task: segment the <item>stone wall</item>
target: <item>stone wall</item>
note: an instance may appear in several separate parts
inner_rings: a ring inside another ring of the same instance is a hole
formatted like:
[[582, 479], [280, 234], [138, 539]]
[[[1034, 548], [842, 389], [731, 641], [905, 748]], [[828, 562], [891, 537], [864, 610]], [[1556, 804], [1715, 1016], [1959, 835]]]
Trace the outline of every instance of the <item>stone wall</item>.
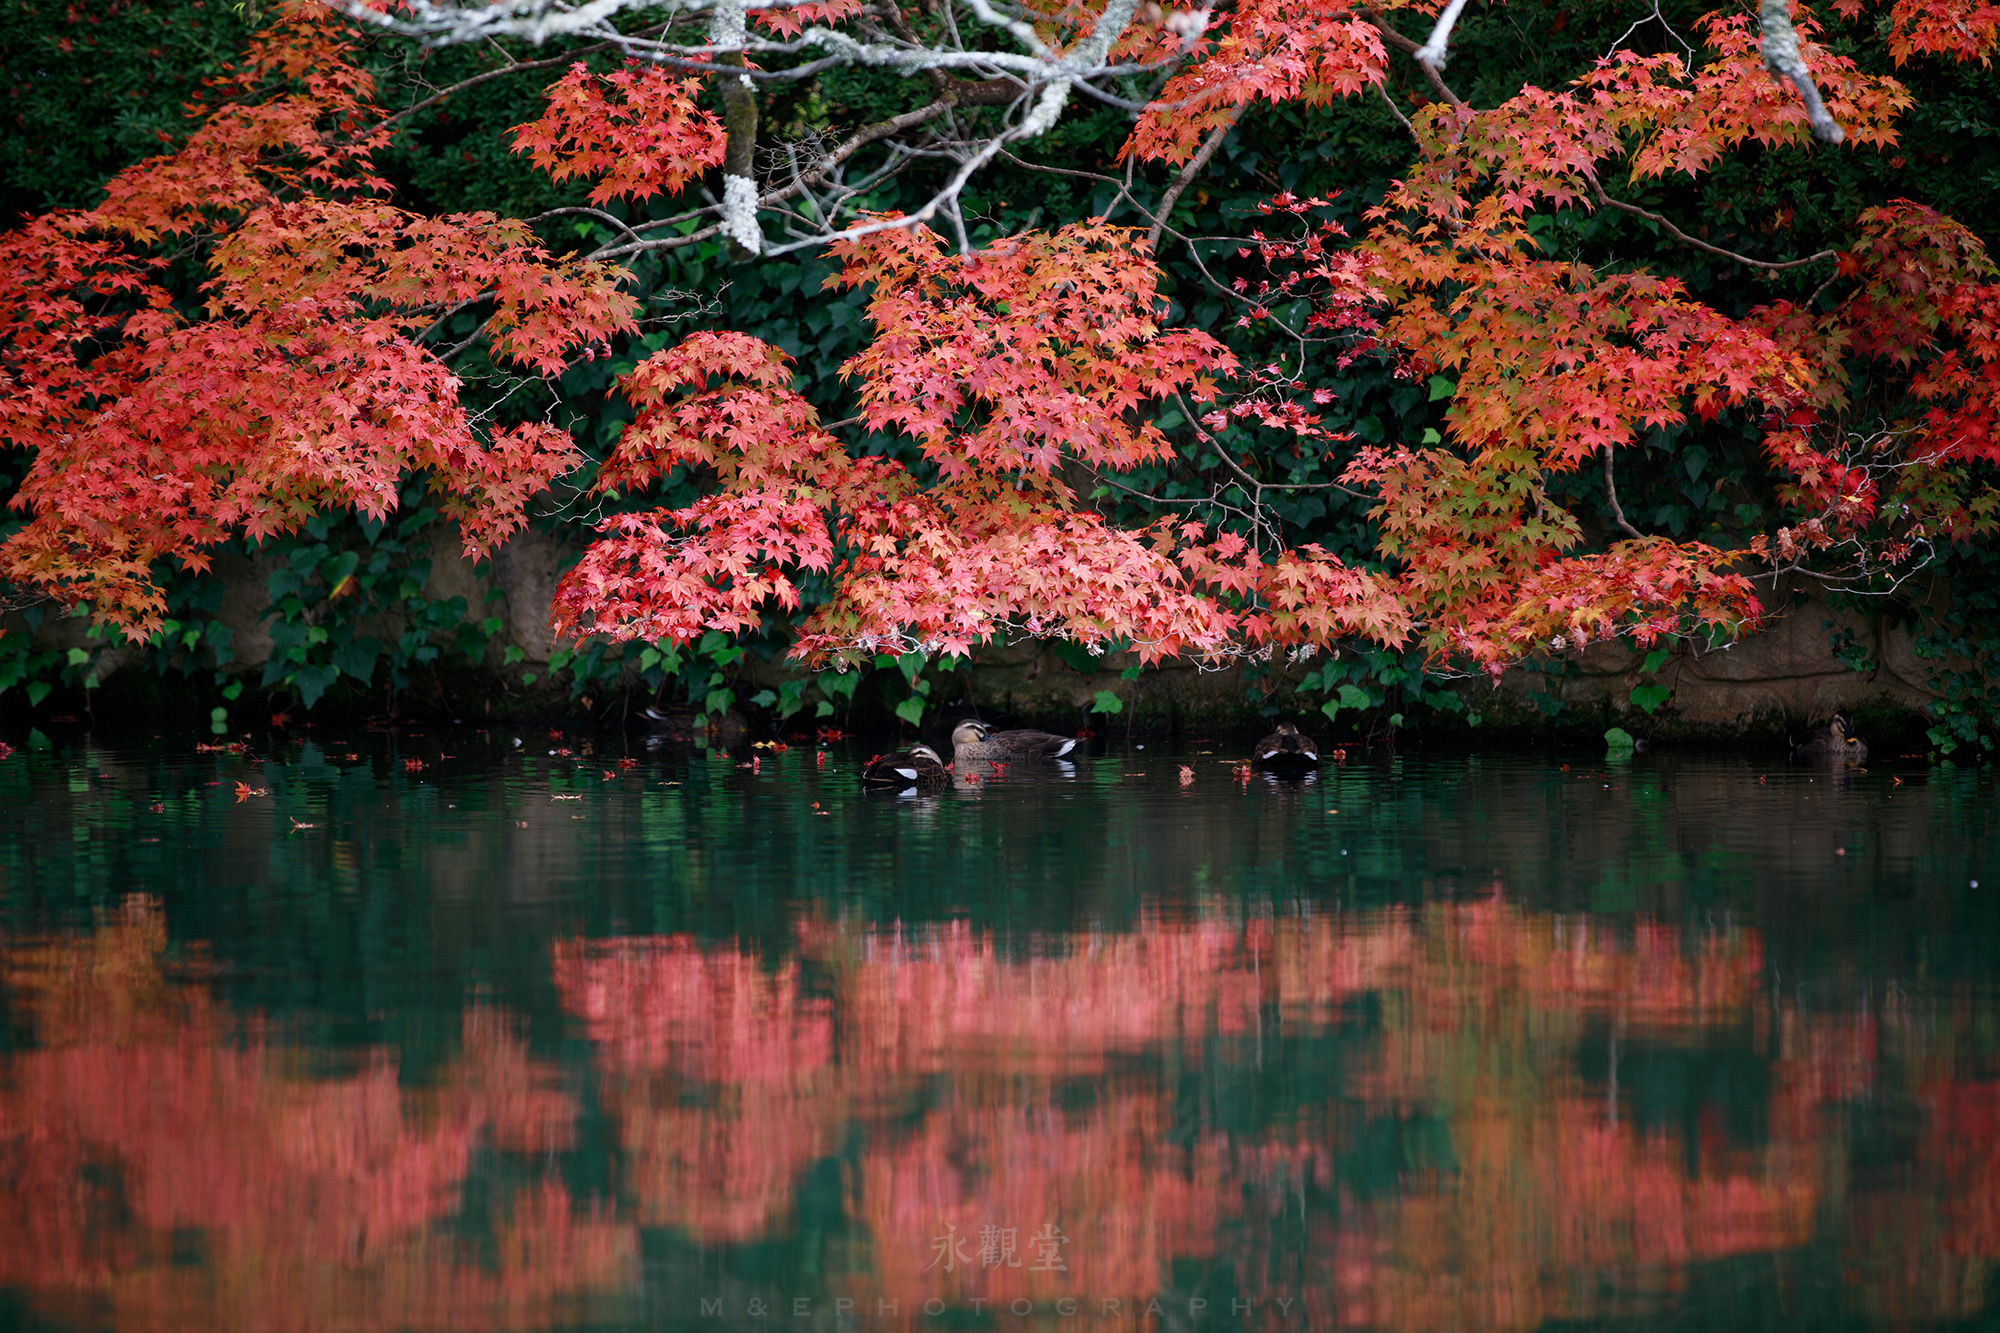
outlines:
[[[1620, 644], [1600, 644], [1510, 670], [1499, 681], [1469, 680], [1459, 686], [1470, 707], [1503, 728], [1547, 727], [1549, 710], [1534, 703], [1537, 695], [1550, 694], [1564, 703], [1558, 715], [1580, 724], [1639, 721], [1649, 734], [1728, 735], [1781, 732], [1843, 708], [1917, 712], [1937, 696], [1927, 682], [1937, 668], [1914, 655], [1912, 626], [1861, 610], [1837, 609], [1818, 590], [1781, 589], [1780, 603], [1790, 606], [1764, 633], [1706, 652], [1679, 645], [1656, 679], [1673, 691], [1668, 703], [1648, 717], [1628, 707], [1644, 655]], [[933, 696], [942, 706], [971, 701], [984, 711], [1044, 719], [1078, 718], [1102, 690], [1117, 694], [1126, 707], [1112, 726], [1146, 729], [1172, 724], [1254, 725], [1269, 688], [1282, 703], [1286, 684], [1319, 663], [1260, 673], [1253, 698], [1243, 670], [1169, 662], [1129, 681], [1120, 675], [1136, 659], [1109, 655], [1092, 674], [1077, 671], [1040, 643], [985, 647], [956, 682], [946, 682]], [[555, 582], [578, 548], [532, 529], [513, 538], [481, 569], [451, 543], [432, 549], [427, 598], [464, 597], [473, 616], [498, 615], [504, 624], [490, 648], [487, 668], [501, 674], [504, 649], [518, 647], [526, 659], [506, 674], [542, 673], [555, 645], [546, 620]], [[259, 677], [273, 646], [265, 614], [267, 581], [278, 561], [225, 554], [217, 559], [214, 572], [226, 584], [218, 618], [233, 629], [235, 666]], [[100, 687], [137, 660], [137, 649], [108, 647], [86, 637], [82, 619], [55, 617], [37, 635], [38, 647], [85, 648]], [[744, 658], [739, 698], [788, 679], [790, 667]], [[1869, 673], [1854, 672], [1834, 654], [1833, 632], [1842, 628], [1875, 665]], [[385, 616], [361, 632], [391, 639], [405, 627]], [[1942, 611], [1949, 593], [1933, 588], [1930, 612]], [[566, 693], [552, 696], [542, 689], [547, 707], [565, 707]]]
[[[1713, 734], [1732, 734], [1787, 727], [1827, 717], [1837, 709], [1918, 712], [1940, 695], [1928, 682], [1949, 664], [1918, 658], [1915, 649], [1916, 626], [1868, 610], [1833, 606], [1821, 592], [1797, 589], [1786, 600], [1790, 607], [1757, 635], [1704, 652], [1679, 644], [1656, 678], [1673, 692], [1657, 716], [1673, 728]], [[1502, 677], [1501, 688], [1525, 700], [1540, 692], [1554, 692], [1570, 707], [1621, 712], [1635, 687], [1648, 682], [1639, 670], [1645, 654], [1620, 643], [1594, 644], [1568, 657], [1576, 669], [1563, 674], [1517, 669]], [[1873, 669], [1854, 671], [1835, 653], [1834, 640], [1843, 630]], [[1945, 589], [1938, 588], [1932, 611], [1944, 610]]]

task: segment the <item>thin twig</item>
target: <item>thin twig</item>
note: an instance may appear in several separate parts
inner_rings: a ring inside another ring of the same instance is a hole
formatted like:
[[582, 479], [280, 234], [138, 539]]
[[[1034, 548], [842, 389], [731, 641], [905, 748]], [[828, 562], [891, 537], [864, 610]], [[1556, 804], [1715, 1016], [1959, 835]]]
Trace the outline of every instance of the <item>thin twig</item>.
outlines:
[[1261, 509], [1261, 491], [1266, 490], [1307, 490], [1334, 489], [1358, 498], [1371, 498], [1340, 483], [1274, 483], [1262, 481], [1251, 475], [1224, 451], [1219, 440], [1213, 440], [1218, 457], [1238, 476], [1255, 488], [1258, 493], [1252, 502]]
[[1150, 503], [1193, 505], [1206, 505], [1214, 503], [1212, 498], [1197, 497], [1181, 498], [1160, 497], [1132, 488], [1099, 473], [1096, 478], [1099, 484], [1109, 486]]
[[1379, 83], [1374, 85], [1376, 91], [1395, 119], [1401, 124], [1405, 131], [1414, 137], [1415, 133], [1412, 123], [1398, 108], [1384, 86]]
[[1603, 466], [1604, 484], [1607, 498], [1618, 527], [1632, 538], [1643, 541], [1643, 535], [1629, 523], [1619, 501], [1614, 478], [1612, 446], [1608, 442], [1603, 448]]
[[643, 243], [642, 239], [630, 226], [614, 215], [599, 209], [582, 206], [568, 206], [548, 210], [525, 220], [531, 225], [560, 215], [580, 214], [594, 217], [607, 222], [622, 231], [634, 241]]
[[599, 42], [577, 48], [560, 56], [534, 61], [514, 61], [502, 67], [482, 72], [447, 87], [425, 99], [388, 116], [376, 125], [377, 131], [428, 108], [464, 90], [503, 76], [571, 64], [588, 54], [610, 48], [610, 42]]
[[1608, 196], [1594, 175], [1585, 173], [1596, 197], [1601, 204], [1654, 222], [1679, 241], [1701, 251], [1751, 267], [1771, 271], [1780, 271], [1807, 266], [1824, 260], [1838, 258], [1837, 252], [1827, 249], [1793, 261], [1769, 261], [1756, 259], [1716, 246], [1685, 233], [1664, 216]]

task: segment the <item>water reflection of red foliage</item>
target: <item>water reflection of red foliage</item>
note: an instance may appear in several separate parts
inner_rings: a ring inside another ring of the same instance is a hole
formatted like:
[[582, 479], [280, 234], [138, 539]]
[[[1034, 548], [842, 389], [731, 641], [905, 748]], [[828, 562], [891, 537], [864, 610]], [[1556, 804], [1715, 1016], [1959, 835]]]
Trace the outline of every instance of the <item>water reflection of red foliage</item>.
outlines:
[[[1649, 1312], [1675, 1301], [1704, 1262], [1797, 1249], [1831, 1225], [1859, 1305], [1903, 1323], [1978, 1314], [2000, 1249], [2000, 1088], [1979, 1038], [1980, 1006], [1863, 999], [1813, 1010], [1768, 989], [1756, 932], [1726, 924], [1698, 932], [1530, 912], [1493, 900], [1354, 914], [1233, 918], [1226, 910], [1006, 945], [961, 924], [908, 931], [802, 923], [792, 948], [770, 956], [681, 936], [557, 944], [551, 965], [562, 1004], [594, 1046], [601, 1103], [624, 1147], [623, 1212], [572, 1198], [543, 1163], [575, 1143], [577, 1109], [555, 1068], [533, 1058], [499, 1009], [468, 1007], [455, 1060], [412, 1089], [388, 1052], [364, 1052], [336, 1070], [308, 1066], [280, 1029], [225, 1013], [193, 960], [170, 965], [160, 913], [141, 902], [88, 936], [0, 947], [0, 984], [32, 1031], [31, 1047], [0, 1058], [0, 1287], [115, 1325], [465, 1329], [545, 1325], [636, 1282], [637, 1226], [670, 1226], [709, 1246], [794, 1237], [800, 1184], [817, 1163], [836, 1162], [850, 1228], [818, 1257], [824, 1289], [918, 1327], [925, 1298], [961, 1307], [1061, 1298], [1177, 1309], [1176, 1264], [1230, 1270], [1224, 1286], [1256, 1307], [1248, 1326], [1509, 1329]], [[1680, 1060], [1749, 1044], [1769, 1079], [1756, 1133], [1733, 1132], [1710, 1100], [1663, 1120], [1639, 1117], [1619, 1059]], [[521, 1157], [490, 1204], [464, 1186], [482, 1146]], [[1308, 1092], [1240, 1092], [1266, 1078], [1332, 1059], [1338, 1076]], [[1866, 1112], [1891, 1125], [1865, 1172], [1848, 1142]], [[1037, 1271], [1036, 1231], [1061, 1227], [1063, 1271]], [[1010, 1254], [979, 1253], [993, 1227], [1012, 1229]], [[1296, 1042], [1328, 1043], [1301, 1064]]]
[[488, 1218], [493, 1242], [476, 1254], [452, 1237], [463, 1184], [475, 1145], [546, 1150], [568, 1142], [575, 1109], [547, 1069], [532, 1062], [496, 1012], [475, 1007], [464, 1018], [464, 1056], [429, 1089], [401, 1089], [395, 1061], [377, 1052], [346, 1073], [317, 1077], [305, 1070], [277, 1032], [229, 1020], [198, 979], [163, 967], [166, 937], [158, 910], [137, 900], [94, 934], [0, 950], [0, 979], [33, 1026], [36, 1046], [0, 1061], [0, 1284], [27, 1291], [37, 1303], [112, 1311], [110, 1323], [163, 1328], [479, 1328], [541, 1323], [561, 1300], [627, 1279], [636, 1253], [630, 1227], [582, 1217], [557, 1182], [546, 1180], [501, 1198]]
[[1950, 1082], [1932, 1093], [1935, 1133], [1925, 1140], [1935, 1146], [1940, 1178], [1953, 1186], [1944, 1203], [1944, 1248], [1953, 1252], [2000, 1259], [2000, 1081]]
[[800, 1171], [831, 1151], [847, 1098], [832, 1073], [833, 1015], [831, 1003], [804, 995], [796, 961], [773, 969], [733, 949], [703, 950], [684, 937], [602, 944], [566, 943], [555, 946], [554, 975], [566, 1008], [581, 1018], [605, 1065], [617, 1074], [604, 1088], [607, 1108], [618, 1120], [642, 1224], [677, 1226], [707, 1242], [750, 1240], [768, 1233], [783, 1220]]
[[[1608, 931], [1589, 920], [1523, 912], [1498, 900], [1346, 917], [1149, 920], [1130, 933], [1038, 939], [1012, 953], [962, 923], [907, 933], [802, 925], [795, 957], [779, 967], [683, 937], [558, 946], [557, 987], [598, 1043], [608, 1105], [622, 1118], [643, 1211], [708, 1241], [774, 1237], [788, 1230], [787, 1182], [852, 1132], [868, 1144], [848, 1178], [851, 1212], [868, 1233], [840, 1287], [860, 1300], [1008, 1301], [1078, 1294], [1147, 1302], [1168, 1288], [1173, 1260], [1235, 1261], [1238, 1291], [1263, 1299], [1297, 1295], [1315, 1320], [1357, 1326], [1511, 1328], [1592, 1315], [1601, 1282], [1638, 1306], [1671, 1296], [1697, 1262], [1798, 1246], [1809, 1239], [1829, 1160], [1815, 1139], [1782, 1131], [1755, 1148], [1621, 1121], [1615, 1098], [1582, 1086], [1573, 1065], [1586, 1029], [1683, 1048], [1750, 1021], [1764, 964], [1755, 932], [1725, 927], [1693, 937], [1651, 922]], [[1381, 998], [1379, 1026], [1344, 1077], [1342, 1105], [1302, 1106], [1253, 1135], [1224, 1133], [1176, 1101], [1185, 1091], [1163, 1069], [1249, 1055], [1259, 1043], [1339, 1029], [1345, 1003], [1365, 993]], [[1449, 1159], [1404, 1165], [1386, 1197], [1346, 1198], [1332, 1164], [1368, 1117], [1433, 1118]], [[1310, 1184], [1338, 1206], [1306, 1227], [1308, 1261], [1277, 1264], [1252, 1238]], [[1853, 1086], [1854, 1043], [1816, 1034], [1813, 1061], [1829, 1092]], [[1067, 1233], [1067, 1273], [1031, 1272], [1027, 1240], [1048, 1221]], [[980, 1262], [981, 1228], [1013, 1227], [1018, 1264]], [[808, 973], [828, 998], [806, 997]]]
[[1852, 1279], [1862, 1287], [1872, 1312], [1903, 1324], [1974, 1317], [1988, 1306], [1994, 1261], [2000, 1258], [2000, 1080], [1939, 1077], [1933, 1076], [1912, 1091], [1921, 1117], [1909, 1159], [1875, 1171], [1876, 1178], [1855, 1197], [1843, 1256]]

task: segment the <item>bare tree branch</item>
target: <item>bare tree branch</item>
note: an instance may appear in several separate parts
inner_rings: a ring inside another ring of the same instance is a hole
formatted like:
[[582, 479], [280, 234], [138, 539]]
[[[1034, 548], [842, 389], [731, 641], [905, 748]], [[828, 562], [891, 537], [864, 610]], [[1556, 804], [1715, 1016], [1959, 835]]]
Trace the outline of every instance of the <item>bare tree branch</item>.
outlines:
[[525, 220], [532, 225], [553, 217], [568, 215], [587, 215], [608, 223], [621, 231], [634, 242], [642, 240], [628, 224], [606, 211], [592, 207], [580, 206], [565, 206], [547, 210]]
[[1593, 174], [1585, 173], [1596, 198], [1603, 205], [1655, 222], [1680, 242], [1707, 253], [1750, 267], [1768, 271], [1782, 271], [1806, 266], [1839, 256], [1835, 251], [1823, 250], [1797, 260], [1783, 261], [1760, 260], [1716, 246], [1684, 232], [1664, 216], [1608, 196]]
[[1413, 58], [1441, 98], [1456, 109], [1466, 109], [1467, 105], [1442, 79], [1439, 67], [1420, 58], [1423, 47], [1393, 27], [1382, 17], [1366, 9], [1357, 11], [1381, 33], [1387, 43]]
[[1248, 106], [1246, 101], [1234, 108], [1223, 123], [1216, 128], [1166, 189], [1157, 207], [1153, 224], [1147, 236], [1148, 249], [1156, 254], [1162, 231], [1178, 199], [1197, 175], [1204, 169], [1228, 134], [1240, 121]]
[[467, 78], [440, 90], [425, 99], [384, 118], [376, 128], [384, 128], [439, 103], [460, 92], [489, 81], [509, 75], [557, 67], [573, 63], [588, 54], [607, 49], [610, 43], [600, 42], [571, 50], [560, 56], [536, 61], [512, 61], [508, 64]]
[[1643, 540], [1643, 535], [1629, 523], [1619, 501], [1614, 478], [1612, 447], [1607, 443], [1603, 448], [1603, 471], [1606, 496], [1618, 527], [1632, 538]]
[[1396, 105], [1385, 87], [1379, 83], [1374, 86], [1376, 91], [1395, 119], [1399, 122], [1406, 132], [1414, 136], [1415, 132], [1411, 122]]
[[[648, 10], [649, 0], [507, 0], [461, 8], [450, 0], [402, 0], [392, 13], [376, 10], [365, 0], [330, 0], [352, 19], [439, 46], [505, 37], [533, 41], [580, 35], [639, 59], [710, 76], [722, 97], [727, 139], [720, 198], [693, 215], [719, 218], [718, 226], [696, 234], [724, 236], [733, 254], [775, 254], [944, 219], [969, 250], [960, 201], [969, 179], [1009, 145], [1040, 136], [1059, 121], [1073, 91], [1135, 111], [1148, 106], [1095, 86], [1103, 78], [1158, 70], [1162, 63], [1110, 64], [1109, 55], [1132, 22], [1140, 0], [1109, 0], [1086, 36], [1061, 48], [999, 0], [936, 0], [946, 36], [937, 45], [920, 43], [898, 14], [881, 28], [864, 15], [853, 32], [809, 24], [788, 42], [751, 37], [745, 20], [753, 12], [793, 9], [809, 0], [683, 0], [674, 18], [638, 33], [620, 32], [613, 20]], [[753, 77], [799, 77], [800, 69], [756, 70], [751, 59], [810, 56], [804, 67], [857, 66], [928, 77], [937, 95], [926, 106], [859, 131], [818, 162], [788, 151], [780, 168], [791, 178], [783, 188], [759, 191], [756, 174], [757, 105]], [[840, 165], [859, 148], [935, 119], [962, 105], [1003, 108], [1000, 127], [973, 135], [957, 130], [922, 147], [891, 142], [889, 165], [872, 173], [877, 181], [921, 157], [946, 157], [957, 165], [942, 188], [902, 218], [860, 220], [854, 213], [858, 188], [840, 178]], [[616, 258], [691, 244], [693, 237], [636, 238], [660, 224], [648, 222], [597, 257]], [[758, 210], [803, 198], [811, 207], [788, 211], [792, 241], [774, 245], [761, 231]], [[966, 32], [984, 45], [1012, 40], [1021, 50], [975, 50], [960, 36], [957, 7], [975, 21]], [[674, 40], [673, 26], [707, 21], [702, 44]]]

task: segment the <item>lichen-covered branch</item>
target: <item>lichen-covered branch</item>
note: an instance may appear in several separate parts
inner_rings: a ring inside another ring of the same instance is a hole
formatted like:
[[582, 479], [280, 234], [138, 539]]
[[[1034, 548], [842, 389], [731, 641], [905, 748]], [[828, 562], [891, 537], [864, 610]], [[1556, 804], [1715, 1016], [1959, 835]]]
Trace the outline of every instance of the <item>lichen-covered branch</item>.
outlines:
[[1763, 62], [1774, 78], [1790, 81], [1801, 96], [1815, 139], [1836, 146], [1846, 138], [1844, 131], [1827, 110], [1800, 52], [1800, 43], [1791, 19], [1789, 0], [1762, 0], [1760, 11]]
[[[808, 20], [783, 42], [749, 32], [748, 14], [796, 8], [808, 0], [686, 0], [663, 25], [651, 0], [506, 0], [465, 7], [438, 0], [401, 0], [393, 10], [377, 9], [370, 0], [328, 0], [347, 17], [439, 47], [504, 38], [533, 42], [580, 37], [668, 68], [711, 72], [722, 106], [726, 138], [721, 197], [706, 209], [735, 258], [768, 255], [953, 216], [968, 180], [1009, 144], [1038, 137], [1058, 124], [1075, 90], [1135, 110], [1143, 108], [1095, 85], [1108, 77], [1152, 71], [1157, 65], [1111, 64], [1109, 55], [1132, 23], [1140, 0], [1109, 0], [1084, 38], [1063, 47], [1049, 43], [1029, 24], [987, 0], [944, 0], [944, 36], [930, 43], [916, 41], [905, 23], [890, 22], [888, 32], [864, 23], [857, 34]], [[759, 114], [755, 80], [787, 77], [802, 56], [808, 71], [842, 65], [927, 77], [937, 93], [926, 107], [882, 122], [883, 134], [867, 133], [835, 155], [800, 161], [791, 188], [774, 193], [759, 189], [755, 168]], [[932, 119], [952, 107], [1003, 107], [998, 123], [955, 126], [951, 138], [919, 146], [893, 145], [891, 168], [917, 155], [950, 158], [958, 167], [930, 199], [894, 220], [838, 219], [851, 192], [830, 179], [843, 157], [867, 142]], [[759, 207], [822, 185], [831, 186], [832, 198], [817, 200], [812, 234], [786, 243], [762, 234]], [[623, 243], [610, 254], [674, 247], [689, 237]], [[639, 31], [620, 31], [615, 22], [630, 17], [653, 24]], [[992, 44], [985, 33], [1021, 49], [980, 49]], [[754, 70], [749, 63], [775, 60], [779, 67]], [[960, 14], [971, 42], [959, 38]]]
[[1429, 39], [1413, 53], [1414, 58], [1428, 70], [1442, 70], [1447, 61], [1448, 40], [1452, 29], [1465, 6], [1466, 0], [1451, 0], [1439, 15]]
[[[751, 81], [740, 73], [723, 72], [716, 75], [723, 106], [727, 140], [723, 169], [722, 227], [732, 255], [738, 258], [754, 257], [762, 251], [762, 234], [757, 219], [758, 192], [754, 169], [756, 139], [759, 119], [757, 98]], [[745, 11], [741, 0], [719, 0], [711, 12], [709, 40], [718, 49], [716, 64], [740, 70], [747, 64], [741, 50], [747, 37]]]

